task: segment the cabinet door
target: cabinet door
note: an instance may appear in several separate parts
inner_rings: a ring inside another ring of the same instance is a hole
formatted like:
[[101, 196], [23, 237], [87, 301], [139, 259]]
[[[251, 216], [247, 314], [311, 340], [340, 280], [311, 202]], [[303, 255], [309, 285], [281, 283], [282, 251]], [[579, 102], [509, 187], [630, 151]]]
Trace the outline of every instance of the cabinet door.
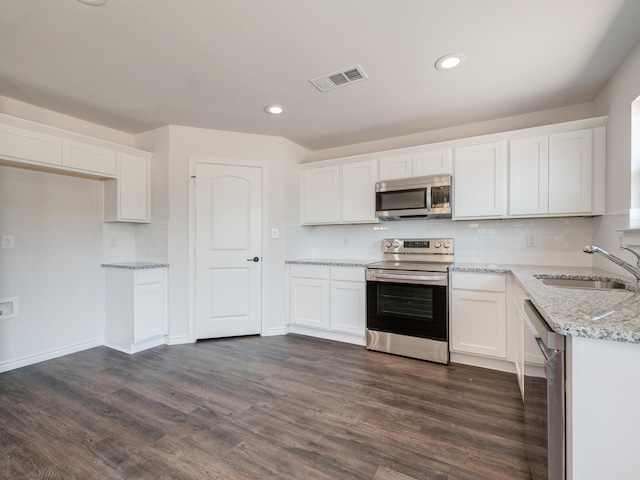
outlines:
[[548, 188], [549, 180], [549, 136], [541, 136], [514, 140], [510, 142], [509, 168], [509, 215], [532, 215], [547, 214], [549, 206], [548, 202], [549, 194]]
[[118, 189], [119, 215], [119, 220], [123, 221], [144, 222], [150, 222], [150, 164], [149, 159], [126, 154], [119, 154], [119, 169], [117, 191]]
[[452, 153], [451, 149], [445, 149], [443, 150], [438, 150], [428, 151], [416, 154], [413, 155], [413, 177], [432, 175], [447, 174], [451, 174], [451, 167]]
[[549, 138], [549, 214], [591, 213], [592, 197], [592, 133], [590, 129], [553, 134]]
[[375, 184], [377, 180], [377, 162], [375, 159], [367, 161], [347, 164], [342, 165], [342, 222], [354, 223], [367, 222], [377, 222], [375, 215]]
[[116, 161], [116, 152], [111, 150], [84, 143], [64, 139], [62, 145], [62, 165], [67, 167], [92, 173], [102, 174], [115, 177], [117, 172]]
[[166, 334], [165, 326], [166, 324], [166, 303], [165, 282], [160, 283], [156, 283], [140, 285], [136, 286], [136, 300], [137, 304], [134, 331], [134, 343], [149, 339], [158, 336]]
[[330, 326], [331, 330], [348, 333], [356, 334], [364, 336], [365, 332], [366, 307], [365, 292], [365, 283], [361, 282], [339, 281], [331, 280], [331, 303]]
[[329, 304], [330, 300], [329, 285], [329, 281], [325, 280], [310, 278], [301, 278], [291, 277], [291, 288], [290, 323], [297, 325], [325, 329], [329, 329]]
[[408, 178], [413, 176], [413, 159], [411, 154], [405, 154], [386, 157], [380, 159], [380, 180], [388, 180], [400, 178]]
[[316, 224], [339, 223], [340, 219], [340, 165], [333, 166], [307, 169], [301, 171], [301, 204], [302, 210], [301, 215], [303, 224]]
[[454, 152], [454, 219], [477, 218], [503, 218], [506, 213], [506, 141], [456, 148]]
[[62, 143], [60, 138], [55, 136], [45, 134], [29, 130], [8, 125], [0, 125], [0, 156], [4, 156], [31, 162], [36, 162], [53, 165], [61, 165], [61, 147]]
[[505, 294], [457, 290], [451, 290], [451, 350], [456, 352], [478, 354], [499, 359], [507, 359], [507, 346], [506, 311]]

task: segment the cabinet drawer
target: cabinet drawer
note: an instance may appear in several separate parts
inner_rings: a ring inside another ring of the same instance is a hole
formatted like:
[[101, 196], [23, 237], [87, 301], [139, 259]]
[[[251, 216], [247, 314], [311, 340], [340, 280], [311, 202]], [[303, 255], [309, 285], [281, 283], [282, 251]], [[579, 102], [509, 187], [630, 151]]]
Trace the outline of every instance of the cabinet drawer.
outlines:
[[326, 266], [312, 265], [291, 265], [290, 273], [292, 277], [310, 278], [321, 279], [330, 279], [330, 267]]
[[151, 268], [147, 269], [137, 270], [137, 275], [136, 284], [139, 285], [155, 283], [159, 283], [164, 281], [164, 268]]
[[361, 267], [331, 267], [331, 280], [340, 280], [345, 281], [364, 282], [365, 280], [365, 269]]
[[467, 272], [453, 272], [451, 278], [451, 288], [456, 289], [474, 290], [500, 292], [506, 292], [506, 277], [501, 274], [473, 273]]

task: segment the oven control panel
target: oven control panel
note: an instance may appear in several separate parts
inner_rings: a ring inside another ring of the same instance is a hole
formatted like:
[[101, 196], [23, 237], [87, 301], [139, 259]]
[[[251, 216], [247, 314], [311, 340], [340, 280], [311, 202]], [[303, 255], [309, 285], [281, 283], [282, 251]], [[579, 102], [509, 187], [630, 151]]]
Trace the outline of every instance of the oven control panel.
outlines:
[[382, 242], [382, 249], [384, 254], [415, 254], [452, 255], [454, 252], [454, 240], [451, 238], [422, 238], [418, 239], [384, 239]]

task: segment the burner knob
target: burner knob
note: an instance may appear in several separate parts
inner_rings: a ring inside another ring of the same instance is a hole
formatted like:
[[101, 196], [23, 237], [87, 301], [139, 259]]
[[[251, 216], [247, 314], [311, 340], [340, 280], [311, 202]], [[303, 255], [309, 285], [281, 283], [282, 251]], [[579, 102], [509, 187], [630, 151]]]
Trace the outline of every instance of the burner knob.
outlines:
[[399, 241], [397, 240], [396, 239], [393, 243], [393, 245], [395, 248], [399, 248], [401, 245]]
[[440, 248], [442, 245], [440, 241], [436, 241], [435, 244], [435, 248]]
[[448, 241], [447, 240], [444, 244], [444, 247], [448, 249], [449, 248], [451, 248], [451, 243]]
[[388, 241], [385, 244], [385, 245], [387, 248], [391, 248], [392, 244], [392, 242]]

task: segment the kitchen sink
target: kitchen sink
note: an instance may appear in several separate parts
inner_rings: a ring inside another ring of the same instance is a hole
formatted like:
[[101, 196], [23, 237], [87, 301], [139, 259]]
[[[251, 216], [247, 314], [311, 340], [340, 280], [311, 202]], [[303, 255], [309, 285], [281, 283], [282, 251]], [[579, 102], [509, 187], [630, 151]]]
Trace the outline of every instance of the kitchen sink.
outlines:
[[623, 283], [611, 280], [584, 279], [580, 278], [553, 278], [538, 276], [536, 278], [546, 285], [555, 287], [566, 288], [600, 290], [608, 290], [625, 289], [625, 284]]

